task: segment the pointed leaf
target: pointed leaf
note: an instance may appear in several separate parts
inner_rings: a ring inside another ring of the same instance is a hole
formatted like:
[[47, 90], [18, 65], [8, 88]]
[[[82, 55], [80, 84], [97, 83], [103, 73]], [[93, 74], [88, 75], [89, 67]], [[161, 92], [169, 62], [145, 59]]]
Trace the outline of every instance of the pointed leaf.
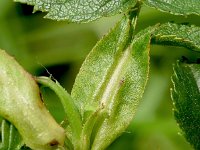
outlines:
[[137, 1], [135, 0], [98, 0], [93, 1], [89, 0], [80, 1], [74, 0], [15, 0], [15, 1], [29, 4], [30, 5], [34, 5], [34, 9], [35, 11], [39, 10], [41, 11], [48, 12], [49, 13], [45, 16], [48, 18], [58, 20], [66, 20], [70, 22], [88, 22], [97, 19], [101, 17], [104, 17], [116, 14], [125, 11], [129, 8], [134, 6], [135, 5]]
[[[125, 16], [107, 35], [103, 37], [103, 39], [99, 41], [90, 53], [84, 62], [76, 78], [71, 94], [72, 97], [79, 108], [82, 116], [87, 115], [87, 112], [95, 112], [99, 106], [100, 101], [102, 101], [103, 94], [105, 93], [105, 90], [107, 90], [107, 93], [112, 92], [112, 88], [118, 87], [118, 80], [120, 80], [120, 74], [124, 71], [118, 70], [117, 76], [114, 76], [113, 75], [115, 71], [117, 66], [119, 63], [124, 50], [129, 42], [131, 38], [130, 36], [132, 31], [130, 30], [132, 23], [128, 16]], [[109, 84], [110, 88], [106, 88], [112, 77], [113, 76], [113, 84]]]
[[105, 118], [102, 124], [98, 124], [98, 128], [95, 137], [94, 142], [92, 146], [92, 150], [104, 149], [122, 133], [128, 126], [132, 120], [134, 116], [137, 106], [143, 95], [146, 84], [148, 78], [149, 68], [149, 55], [150, 43], [151, 35], [155, 28], [149, 28], [136, 35], [131, 45], [126, 49], [121, 57], [116, 70], [120, 67], [122, 62], [127, 62], [122, 66], [121, 70], [123, 70], [120, 74], [120, 80], [116, 81], [118, 85], [115, 90], [112, 100], [108, 107], [108, 113]]
[[161, 11], [162, 11], [177, 15], [188, 15], [193, 14], [200, 15], [200, 1], [198, 0], [144, 0], [144, 3], [149, 6], [152, 7], [153, 7]]
[[81, 139], [84, 144], [82, 147], [83, 150], [88, 149], [90, 144], [90, 134], [98, 118], [101, 113], [102, 109], [106, 111], [108, 110], [107, 106], [114, 100], [120, 81], [122, 78], [126, 69], [125, 65], [126, 66], [129, 60], [131, 54], [127, 51], [125, 53], [125, 50], [129, 44], [132, 38], [132, 34], [135, 27], [136, 21], [137, 12], [133, 12], [129, 14], [131, 15], [124, 16], [120, 22], [105, 36], [96, 45], [90, 53], [83, 64], [77, 77], [74, 84], [71, 95], [78, 107], [82, 115], [83, 123], [84, 125]]
[[195, 25], [190, 26], [184, 25], [180, 25], [172, 23], [167, 23], [162, 25], [158, 28], [157, 29], [153, 35], [152, 39], [152, 43], [154, 44], [158, 44], [174, 46], [182, 46], [187, 48], [191, 50], [200, 51], [200, 27], [194, 26]]
[[171, 93], [174, 106], [174, 114], [178, 124], [182, 130], [185, 137], [196, 150], [200, 149], [200, 81], [200, 65], [198, 64], [190, 64], [182, 63], [178, 62], [174, 67], [174, 74], [172, 77], [173, 84], [174, 86]]

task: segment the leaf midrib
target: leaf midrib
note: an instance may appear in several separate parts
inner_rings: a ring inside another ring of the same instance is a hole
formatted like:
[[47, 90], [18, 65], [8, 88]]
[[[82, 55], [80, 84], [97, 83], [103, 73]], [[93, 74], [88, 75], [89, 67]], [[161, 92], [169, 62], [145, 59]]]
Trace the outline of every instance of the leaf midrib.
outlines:
[[115, 58], [115, 60], [111, 66], [109, 71], [108, 72], [102, 85], [100, 90], [99, 91], [98, 95], [94, 98], [96, 100], [94, 101], [99, 101], [99, 106], [104, 108], [104, 106], [106, 110], [109, 110], [110, 104], [111, 106], [113, 102], [112, 102], [115, 98], [117, 94], [117, 93], [121, 86], [121, 82], [124, 82], [123, 79], [122, 79], [125, 73], [125, 71], [128, 65], [127, 65], [130, 59], [130, 53], [131, 55], [130, 48], [128, 48], [124, 51], [119, 51]]

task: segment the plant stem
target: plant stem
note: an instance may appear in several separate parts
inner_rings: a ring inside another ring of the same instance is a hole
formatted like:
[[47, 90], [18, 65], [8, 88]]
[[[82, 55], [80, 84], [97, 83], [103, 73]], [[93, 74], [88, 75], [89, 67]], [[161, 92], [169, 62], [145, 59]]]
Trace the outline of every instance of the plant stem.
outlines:
[[72, 130], [72, 142], [74, 146], [74, 150], [79, 148], [75, 148], [79, 146], [81, 132], [82, 130], [82, 123], [80, 115], [76, 106], [73, 101], [73, 100], [68, 92], [56, 81], [55, 82], [53, 81], [48, 77], [37, 77], [36, 80], [39, 83], [43, 85], [48, 87], [54, 91], [60, 99], [61, 102], [64, 108], [65, 114], [66, 112], [67, 119]]

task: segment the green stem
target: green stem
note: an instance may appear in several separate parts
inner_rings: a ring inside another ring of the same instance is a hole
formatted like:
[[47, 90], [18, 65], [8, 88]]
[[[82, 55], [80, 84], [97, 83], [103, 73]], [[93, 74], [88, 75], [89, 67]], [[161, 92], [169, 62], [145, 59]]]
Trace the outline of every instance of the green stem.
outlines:
[[[45, 77], [37, 77], [36, 80], [39, 83], [50, 88], [51, 89], [56, 93], [60, 100], [64, 108], [65, 114], [66, 112], [67, 119], [69, 122], [70, 126], [72, 130], [72, 135], [74, 147], [79, 147], [78, 146], [80, 141], [80, 137], [82, 129], [82, 123], [80, 115], [76, 106], [73, 101], [73, 100], [70, 95], [57, 81], [55, 82], [50, 79], [51, 78]], [[73, 148], [75, 149], [77, 148]]]
[[99, 114], [102, 108], [100, 108], [90, 116], [84, 125], [83, 128], [81, 136], [81, 140], [82, 148], [81, 150], [87, 150], [91, 149], [91, 142], [90, 140], [93, 129], [97, 120], [98, 118], [99, 120]]
[[129, 16], [129, 20], [132, 20], [131, 23], [132, 28], [131, 29], [130, 36], [132, 37], [132, 41], [135, 35], [136, 29], [135, 31], [137, 24], [138, 17], [139, 15], [141, 10], [142, 2], [138, 1], [136, 5], [131, 9], [133, 10], [129, 10], [128, 14]]

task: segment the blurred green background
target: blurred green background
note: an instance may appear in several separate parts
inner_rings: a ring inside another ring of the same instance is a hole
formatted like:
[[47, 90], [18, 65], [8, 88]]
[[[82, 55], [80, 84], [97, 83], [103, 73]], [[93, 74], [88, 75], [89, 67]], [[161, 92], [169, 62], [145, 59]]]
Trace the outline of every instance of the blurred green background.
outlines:
[[[34, 75], [39, 76], [43, 75], [48, 76], [52, 76], [58, 80], [61, 84], [64, 87], [70, 92], [75, 78], [82, 63], [89, 52], [98, 40], [120, 19], [121, 15], [102, 19], [86, 24], [69, 24], [66, 22], [60, 22], [44, 19], [42, 18], [46, 13], [37, 12], [32, 15], [32, 7], [24, 4], [15, 3], [11, 0], [0, 0], [0, 48], [5, 50], [16, 58], [19, 63], [29, 72]], [[142, 101], [134, 119], [127, 131], [112, 144], [107, 150], [184, 150], [188, 150], [192, 149], [181, 134], [181, 133], [173, 117], [172, 104], [170, 97], [170, 90], [171, 84], [170, 77], [172, 73], [172, 64], [178, 59], [184, 56], [194, 60], [200, 56], [200, 53], [192, 52], [183, 48], [171, 47], [166, 47], [153, 45], [151, 48], [151, 67], [149, 81]], [[160, 12], [144, 6], [141, 11], [141, 15], [138, 21], [137, 31], [154, 24], [172, 21], [180, 23], [184, 22], [185, 23], [200, 25], [200, 18], [196, 16], [175, 16]], [[48, 89], [41, 89], [46, 105], [58, 122], [62, 121], [64, 117], [63, 109], [58, 99], [54, 93]]]

